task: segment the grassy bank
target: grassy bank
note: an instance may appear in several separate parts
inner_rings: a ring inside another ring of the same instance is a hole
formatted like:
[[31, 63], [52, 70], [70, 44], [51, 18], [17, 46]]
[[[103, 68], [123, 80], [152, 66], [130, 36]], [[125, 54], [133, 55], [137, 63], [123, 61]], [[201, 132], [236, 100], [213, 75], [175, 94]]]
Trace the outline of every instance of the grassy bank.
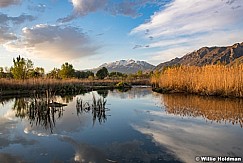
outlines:
[[154, 74], [151, 78], [151, 83], [153, 84], [154, 90], [162, 93], [177, 92], [193, 93], [203, 95], [213, 95], [229, 97], [243, 97], [243, 65], [234, 66], [228, 67], [230, 66], [218, 65], [211, 65], [207, 66], [200, 67], [192, 66], [182, 66], [178, 67], [168, 68], [159, 74]]
[[[82, 80], [76, 79], [67, 79], [63, 80], [53, 79], [43, 79], [39, 78], [41, 79], [28, 79], [24, 80], [4, 79], [0, 79], [0, 96], [6, 95], [19, 94], [41, 93], [46, 93], [47, 90], [54, 93], [58, 94], [63, 93], [69, 93], [78, 92], [76, 93], [87, 91], [103, 89], [110, 89], [119, 88], [121, 87], [116, 85], [122, 80], [90, 80], [86, 79]], [[129, 85], [146, 85], [150, 82], [149, 81], [148, 79], [140, 79], [136, 80], [129, 81], [123, 81], [129, 83]]]

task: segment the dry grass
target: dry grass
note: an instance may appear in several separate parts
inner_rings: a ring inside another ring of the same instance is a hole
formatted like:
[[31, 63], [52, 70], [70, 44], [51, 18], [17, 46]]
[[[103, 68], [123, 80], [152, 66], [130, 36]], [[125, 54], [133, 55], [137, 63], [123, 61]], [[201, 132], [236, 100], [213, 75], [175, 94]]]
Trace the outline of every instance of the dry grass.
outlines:
[[[1, 78], [0, 81], [0, 93], [6, 91], [27, 91], [31, 90], [42, 91], [48, 90], [53, 91], [63, 91], [72, 92], [83, 89], [85, 90], [90, 89], [92, 90], [95, 86], [96, 88], [107, 87], [116, 87], [114, 86], [122, 80], [112, 80], [108, 79], [102, 80], [98, 80], [82, 79], [84, 80], [76, 79], [67, 79], [63, 80], [57, 79], [41, 79], [43, 78], [35, 79], [17, 80], [11, 79], [7, 79]], [[128, 82], [131, 84], [148, 84], [150, 80], [140, 79], [137, 80], [129, 81], [124, 80], [126, 81], [124, 82]]]
[[171, 114], [183, 116], [200, 117], [202, 117], [208, 120], [214, 121], [218, 123], [226, 123], [239, 124], [242, 128], [243, 126], [243, 108], [242, 110], [243, 100], [241, 99], [219, 98], [205, 97], [201, 97], [192, 95], [188, 95], [166, 94], [168, 95], [163, 95], [162, 99], [161, 99], [164, 106], [166, 106], [165, 108], [168, 113]]
[[243, 97], [243, 65], [234, 66], [228, 67], [230, 66], [216, 65], [211, 65], [202, 67], [190, 66], [183, 66], [165, 69], [160, 75], [152, 75], [151, 82], [155, 85], [163, 89], [169, 90], [177, 92], [185, 92], [209, 95], [231, 96], [238, 97]]

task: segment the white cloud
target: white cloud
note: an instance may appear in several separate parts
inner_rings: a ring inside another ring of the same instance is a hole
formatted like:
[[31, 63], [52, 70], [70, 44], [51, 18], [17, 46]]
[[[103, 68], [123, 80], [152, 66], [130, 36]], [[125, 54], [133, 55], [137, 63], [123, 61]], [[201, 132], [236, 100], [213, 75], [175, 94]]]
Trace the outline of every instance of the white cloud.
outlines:
[[7, 44], [6, 47], [11, 51], [26, 52], [32, 55], [36, 55], [49, 58], [51, 60], [63, 61], [63, 60], [80, 58], [83, 57], [93, 55], [95, 54], [98, 47], [91, 44], [89, 37], [78, 29], [73, 27], [42, 24], [38, 24], [31, 28], [26, 27], [22, 29], [22, 34], [21, 38], [14, 42]]
[[[166, 56], [166, 51], [181, 48], [194, 49], [194, 50], [203, 46], [226, 45], [230, 45], [236, 42], [242, 42], [243, 24], [243, 19], [242, 15], [243, 11], [243, 1], [239, 0], [230, 1], [228, 0], [176, 0], [166, 5], [164, 9], [154, 14], [151, 18], [149, 22], [140, 25], [132, 30], [131, 34], [139, 37], [143, 37], [147, 43], [149, 40], [151, 44], [150, 47], [153, 48], [160, 48], [160, 54]], [[172, 55], [182, 56], [181, 52], [177, 51]], [[148, 36], [153, 39], [148, 40]]]
[[0, 0], [0, 8], [5, 7], [7, 7], [11, 5], [15, 5], [20, 3], [22, 1], [20, 0]]
[[102, 8], [106, 5], [107, 1], [108, 0], [70, 0], [73, 6], [73, 10], [74, 10], [72, 14], [64, 18], [57, 19], [59, 20], [57, 21], [64, 22], [68, 22], [80, 16], [84, 16], [92, 12], [94, 12]]
[[81, 16], [86, 15], [91, 12], [97, 11], [99, 9], [105, 6], [105, 5], [107, 1], [108, 0], [87, 0], [89, 1], [85, 0], [71, 0], [72, 3], [74, 8], [75, 13]]

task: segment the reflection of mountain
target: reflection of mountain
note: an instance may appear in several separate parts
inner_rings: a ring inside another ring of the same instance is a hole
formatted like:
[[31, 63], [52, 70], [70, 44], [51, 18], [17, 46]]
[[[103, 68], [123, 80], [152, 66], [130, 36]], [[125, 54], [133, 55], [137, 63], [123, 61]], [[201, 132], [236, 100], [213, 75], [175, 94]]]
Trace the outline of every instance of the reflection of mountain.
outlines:
[[223, 122], [227, 123], [226, 122], [234, 124], [239, 124], [242, 128], [243, 126], [243, 110], [242, 108], [243, 104], [243, 100], [239, 99], [232, 99], [205, 97], [196, 96], [190, 95], [174, 95], [176, 94], [170, 95], [171, 94], [167, 95], [163, 95], [163, 99], [162, 100], [164, 104], [167, 113], [183, 116], [188, 116], [197, 117], [201, 116], [206, 119], [220, 123]]
[[147, 88], [133, 87], [132, 89], [125, 92], [122, 92], [118, 90], [109, 91], [109, 96], [116, 97], [123, 99], [129, 99], [142, 98], [146, 96], [151, 94], [152, 90], [151, 92], [151, 88]]

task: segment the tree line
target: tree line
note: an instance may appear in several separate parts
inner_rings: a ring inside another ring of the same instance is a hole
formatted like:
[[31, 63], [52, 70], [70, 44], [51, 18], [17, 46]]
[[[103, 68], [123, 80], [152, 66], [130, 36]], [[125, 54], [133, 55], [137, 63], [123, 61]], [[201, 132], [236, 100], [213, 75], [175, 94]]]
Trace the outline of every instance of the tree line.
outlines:
[[91, 71], [79, 71], [74, 69], [72, 64], [70, 64], [67, 62], [61, 65], [61, 68], [54, 68], [49, 72], [45, 74], [45, 72], [44, 68], [40, 67], [34, 67], [33, 63], [30, 59], [26, 59], [20, 56], [16, 57], [18, 58], [13, 58], [13, 64], [14, 65], [9, 68], [5, 67], [6, 68], [0, 67], [0, 78], [8, 78], [19, 79], [23, 80], [33, 78], [40, 78], [61, 79], [73, 78], [84, 79], [102, 79], [106, 78], [113, 79], [119, 79], [145, 77], [149, 77], [147, 76], [143, 76], [146, 75], [141, 72], [143, 71], [139, 71], [135, 74], [131, 74], [127, 75], [120, 72], [113, 72], [109, 73], [107, 69], [108, 68], [103, 67], [96, 72], [96, 74], [95, 74]]

